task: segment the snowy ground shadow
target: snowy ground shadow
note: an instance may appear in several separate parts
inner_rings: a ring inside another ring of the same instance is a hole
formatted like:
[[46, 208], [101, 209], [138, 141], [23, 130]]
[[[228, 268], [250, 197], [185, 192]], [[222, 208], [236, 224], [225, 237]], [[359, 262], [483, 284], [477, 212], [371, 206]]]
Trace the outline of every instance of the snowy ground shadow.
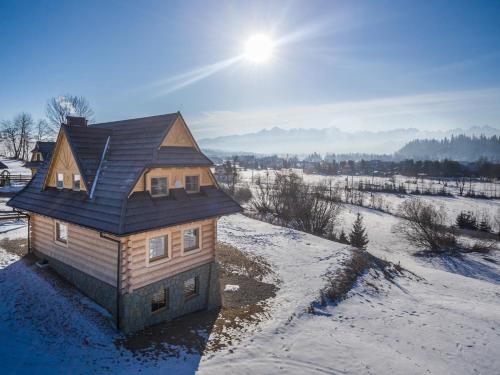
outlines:
[[[160, 366], [164, 371], [179, 374], [194, 374], [198, 369], [202, 354], [181, 345], [169, 344], [168, 355], [152, 356], [156, 348], [152, 345], [140, 347], [145, 353], [134, 352], [133, 348], [117, 345], [117, 341], [125, 337], [114, 329], [110, 314], [81, 293], [49, 268], [39, 269], [35, 264], [36, 258], [31, 255], [15, 260], [9, 253], [2, 251], [2, 258], [9, 264], [0, 270], [0, 341], [11, 345], [0, 345], [0, 360], [2, 364], [1, 374], [47, 374], [60, 373], [77, 374], [81, 373], [96, 374], [124, 374], [141, 372], [146, 374], [157, 372]], [[201, 347], [209, 334], [196, 332], [196, 336], [202, 338], [199, 342]], [[181, 336], [189, 337], [189, 333]], [[177, 334], [182, 335], [178, 329]]]
[[467, 277], [483, 280], [496, 284], [500, 284], [500, 273], [498, 267], [496, 267], [494, 263], [486, 259], [484, 261], [468, 255], [459, 256], [441, 255], [443, 256], [430, 257], [425, 260], [438, 268]]

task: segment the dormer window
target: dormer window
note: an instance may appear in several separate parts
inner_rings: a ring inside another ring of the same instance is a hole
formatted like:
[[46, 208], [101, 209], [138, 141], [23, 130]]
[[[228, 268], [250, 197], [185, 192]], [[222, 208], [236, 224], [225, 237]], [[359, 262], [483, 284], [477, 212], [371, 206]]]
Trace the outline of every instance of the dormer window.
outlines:
[[152, 197], [156, 197], [167, 196], [168, 194], [168, 181], [167, 177], [152, 177], [151, 180], [151, 195]]
[[80, 190], [81, 186], [81, 178], [80, 174], [74, 174], [73, 177], [73, 190], [78, 191]]
[[56, 187], [59, 189], [63, 189], [64, 187], [64, 174], [59, 172], [57, 173], [56, 174]]
[[198, 193], [199, 191], [199, 176], [195, 175], [197, 176], [185, 176], [185, 188], [186, 192], [191, 193]]

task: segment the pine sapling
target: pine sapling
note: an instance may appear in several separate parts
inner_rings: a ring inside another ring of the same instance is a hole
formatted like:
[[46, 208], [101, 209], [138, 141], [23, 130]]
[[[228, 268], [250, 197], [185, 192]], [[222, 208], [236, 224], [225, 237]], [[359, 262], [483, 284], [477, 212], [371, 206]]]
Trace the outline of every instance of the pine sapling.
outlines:
[[365, 250], [369, 241], [366, 232], [365, 228], [363, 224], [363, 217], [359, 212], [356, 219], [354, 223], [351, 231], [349, 234], [349, 243], [353, 246], [360, 249]]

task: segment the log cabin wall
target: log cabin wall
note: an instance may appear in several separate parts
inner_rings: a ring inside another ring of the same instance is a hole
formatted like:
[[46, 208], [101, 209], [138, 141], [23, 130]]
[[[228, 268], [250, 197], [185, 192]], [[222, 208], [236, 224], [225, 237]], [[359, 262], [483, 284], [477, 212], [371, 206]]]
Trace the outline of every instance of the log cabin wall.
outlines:
[[101, 238], [98, 231], [88, 229], [69, 223], [65, 223], [68, 227], [68, 239], [67, 246], [60, 244], [55, 241], [55, 227], [57, 220], [40, 215], [32, 214], [31, 219], [31, 235], [32, 247], [37, 251], [79, 270], [104, 282], [114, 287], [116, 286], [117, 261], [117, 244], [111, 241]]
[[[122, 293], [131, 293], [136, 289], [210, 262], [215, 261], [215, 249], [216, 231], [217, 219], [210, 219], [172, 227], [165, 228], [158, 230], [139, 233], [127, 237], [124, 243], [123, 265], [122, 276]], [[151, 262], [148, 261], [149, 238], [168, 235], [168, 243], [170, 255], [168, 259]], [[196, 251], [183, 254], [182, 236], [183, 231], [192, 228], [200, 228], [200, 249]]]

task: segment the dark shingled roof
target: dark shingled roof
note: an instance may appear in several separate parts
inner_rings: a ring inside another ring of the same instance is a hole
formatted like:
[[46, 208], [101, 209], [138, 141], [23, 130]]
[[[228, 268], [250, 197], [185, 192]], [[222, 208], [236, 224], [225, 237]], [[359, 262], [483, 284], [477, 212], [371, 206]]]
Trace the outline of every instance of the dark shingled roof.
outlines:
[[41, 152], [43, 159], [43, 161], [29, 161], [24, 163], [23, 166], [27, 168], [38, 168], [44, 163], [50, 162], [51, 157], [55, 147], [56, 142], [37, 141], [34, 148], [33, 147], [32, 153], [37, 152]]
[[[87, 189], [90, 193], [93, 179], [97, 179], [92, 200], [87, 193], [63, 189], [47, 188], [41, 191], [49, 167], [49, 163], [44, 163], [29, 184], [8, 202], [11, 207], [37, 213], [112, 234], [122, 235], [235, 213], [242, 210], [238, 204], [217, 187], [202, 187], [199, 194], [186, 194], [183, 189], [173, 189], [167, 198], [152, 198], [146, 191], [129, 195], [136, 182], [146, 168], [158, 166], [210, 166], [211, 162], [198, 148], [178, 147], [158, 147], [180, 114], [174, 113], [165, 115], [105, 123], [79, 127], [63, 125], [61, 131], [65, 132], [82, 174], [88, 185]], [[108, 135], [110, 139], [98, 176], [96, 176]]]
[[37, 141], [34, 148], [31, 152], [37, 152], [35, 151], [41, 152], [44, 160], [49, 159], [52, 154], [56, 143], [51, 141], [49, 142], [41, 141]]
[[88, 191], [91, 189], [107, 139], [111, 136], [113, 130], [81, 126], [76, 126], [62, 125], [61, 128], [65, 134], [72, 150]]

